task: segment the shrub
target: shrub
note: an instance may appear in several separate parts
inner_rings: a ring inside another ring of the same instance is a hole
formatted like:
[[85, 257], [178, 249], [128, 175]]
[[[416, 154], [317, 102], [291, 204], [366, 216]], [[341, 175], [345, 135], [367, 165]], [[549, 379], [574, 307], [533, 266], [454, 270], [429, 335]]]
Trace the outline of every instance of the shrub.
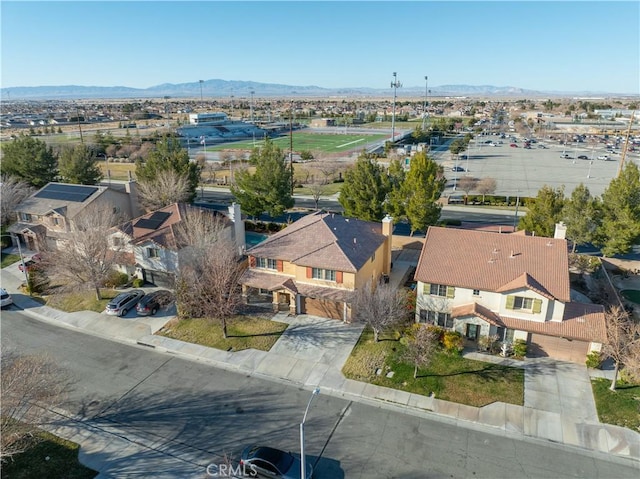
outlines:
[[145, 282], [142, 278], [135, 278], [132, 282], [132, 286], [135, 288], [139, 288], [143, 286]]
[[513, 351], [514, 356], [518, 357], [519, 358], [523, 358], [526, 356], [527, 350], [527, 344], [525, 340], [521, 339], [517, 339], [514, 344], [512, 349]]
[[108, 277], [104, 282], [104, 286], [113, 288], [117, 287], [122, 286], [128, 283], [128, 274], [120, 272], [114, 270], [110, 273]]
[[602, 362], [600, 353], [596, 351], [592, 351], [587, 355], [586, 364], [587, 367], [593, 369], [599, 368]]
[[458, 354], [462, 351], [463, 347], [463, 337], [459, 332], [455, 331], [445, 331], [442, 339], [442, 343], [445, 349], [449, 352]]

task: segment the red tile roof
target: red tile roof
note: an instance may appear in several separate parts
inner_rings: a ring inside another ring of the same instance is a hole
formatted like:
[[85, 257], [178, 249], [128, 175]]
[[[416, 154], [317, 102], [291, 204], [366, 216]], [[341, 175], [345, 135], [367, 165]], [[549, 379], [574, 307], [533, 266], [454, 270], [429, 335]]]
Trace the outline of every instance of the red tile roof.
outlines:
[[427, 233], [414, 279], [427, 283], [441, 284], [493, 292], [504, 291], [508, 288], [528, 287], [564, 302], [570, 302], [568, 252], [566, 240], [531, 236], [516, 233], [512, 234], [503, 234], [479, 231], [430, 227]]
[[452, 317], [477, 316], [496, 326], [546, 335], [571, 339], [604, 343], [606, 338], [604, 307], [600, 305], [581, 303], [566, 303], [563, 321], [546, 321], [542, 322], [502, 316], [477, 303], [471, 303], [462, 305], [453, 308]]
[[355, 273], [366, 263], [385, 240], [380, 223], [369, 222], [330, 213], [317, 212], [305, 216], [259, 244], [247, 250], [247, 254], [252, 256], [284, 260], [303, 266], [323, 268]]

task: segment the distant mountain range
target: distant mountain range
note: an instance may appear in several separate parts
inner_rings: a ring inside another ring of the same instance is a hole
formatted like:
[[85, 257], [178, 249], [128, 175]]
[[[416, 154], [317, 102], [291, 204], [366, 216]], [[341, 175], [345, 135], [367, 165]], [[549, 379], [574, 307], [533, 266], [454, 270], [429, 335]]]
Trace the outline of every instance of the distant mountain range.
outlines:
[[[143, 89], [120, 86], [108, 87], [71, 85], [57, 86], [17, 87], [0, 88], [0, 97], [3, 101], [18, 100], [61, 100], [102, 98], [106, 99], [149, 98], [200, 98], [201, 95], [207, 98], [249, 97], [252, 90], [256, 97], [325, 97], [388, 97], [391, 93], [391, 88], [324, 88], [317, 86], [297, 86], [246, 81], [232, 81], [213, 79], [200, 82], [173, 84], [167, 83]], [[488, 85], [475, 86], [469, 85], [442, 85], [429, 88], [430, 96], [439, 97], [450, 96], [495, 97], [529, 97], [552, 96], [556, 97], [579, 96], [622, 96], [603, 92], [556, 92], [531, 90], [508, 86], [501, 87]], [[424, 87], [402, 87], [397, 90], [398, 97], [423, 97], [425, 92]]]

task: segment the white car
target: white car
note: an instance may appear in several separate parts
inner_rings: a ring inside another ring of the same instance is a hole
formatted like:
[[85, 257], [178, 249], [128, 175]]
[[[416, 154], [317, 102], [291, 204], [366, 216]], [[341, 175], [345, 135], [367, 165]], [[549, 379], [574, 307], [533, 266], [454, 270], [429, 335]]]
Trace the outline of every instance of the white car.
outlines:
[[608, 155], [601, 155], [597, 157], [598, 160], [602, 160], [606, 161], [610, 160], [610, 156]]
[[10, 305], [14, 303], [13, 302], [11, 295], [3, 288], [1, 288], [0, 291], [0, 307], [4, 308], [5, 307]]

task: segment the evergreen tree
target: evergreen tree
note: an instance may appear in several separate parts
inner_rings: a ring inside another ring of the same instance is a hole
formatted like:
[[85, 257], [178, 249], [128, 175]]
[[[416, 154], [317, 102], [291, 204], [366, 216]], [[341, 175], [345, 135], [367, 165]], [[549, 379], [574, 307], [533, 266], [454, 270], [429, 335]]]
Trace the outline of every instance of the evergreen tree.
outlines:
[[602, 253], [606, 256], [628, 253], [631, 247], [640, 237], [640, 172], [636, 163], [628, 162], [618, 177], [612, 180], [602, 196], [602, 219], [601, 226], [598, 231], [598, 237], [597, 244], [602, 246]]
[[39, 188], [50, 182], [55, 181], [58, 174], [58, 159], [52, 148], [47, 146], [45, 142], [29, 136], [23, 135], [16, 139], [5, 144], [3, 148], [3, 156], [0, 165], [1, 174], [14, 176], [37, 188]]
[[68, 183], [90, 185], [94, 185], [99, 183], [103, 177], [102, 172], [97, 163], [98, 160], [94, 151], [90, 148], [84, 145], [76, 145], [78, 146], [64, 148], [61, 152], [59, 158], [59, 167], [61, 180]]
[[286, 158], [286, 154], [269, 139], [266, 139], [262, 147], [253, 149], [248, 162], [255, 166], [255, 172], [253, 173], [246, 169], [236, 173], [235, 178], [236, 184], [231, 186], [231, 191], [241, 204], [243, 210], [252, 216], [256, 217], [265, 212], [274, 217], [283, 214], [285, 210], [294, 206], [294, 201], [291, 189], [292, 180], [291, 171]]
[[562, 218], [562, 211], [565, 203], [564, 194], [564, 186], [554, 189], [546, 185], [540, 189], [536, 198], [527, 203], [528, 211], [526, 215], [519, 220], [519, 228], [532, 232], [539, 236], [549, 237], [553, 237], [555, 233], [555, 226]]
[[562, 211], [562, 218], [567, 227], [567, 238], [573, 242], [573, 253], [577, 246], [593, 241], [596, 229], [599, 223], [600, 213], [598, 206], [598, 201], [592, 197], [588, 188], [581, 183], [572, 193], [571, 197], [565, 204]]
[[406, 200], [405, 193], [403, 187], [406, 175], [402, 162], [398, 160], [393, 160], [390, 164], [388, 171], [389, 190], [385, 206], [387, 213], [393, 217], [396, 222], [407, 217], [405, 212]]
[[443, 168], [427, 156], [424, 152], [420, 152], [412, 158], [409, 171], [403, 184], [402, 190], [406, 203], [405, 210], [407, 218], [411, 226], [411, 236], [416, 230], [426, 231], [427, 227], [436, 223], [440, 217], [441, 207], [437, 202], [446, 186], [446, 179], [443, 175]]
[[187, 150], [181, 147], [179, 139], [168, 136], [159, 139], [144, 161], [140, 160], [136, 161], [136, 176], [140, 181], [153, 182], [161, 171], [173, 170], [174, 172], [187, 178], [190, 192], [189, 201], [193, 201], [195, 198], [200, 176], [200, 168], [198, 164], [190, 161]]
[[389, 184], [388, 179], [382, 168], [373, 157], [363, 151], [359, 156], [354, 165], [345, 172], [345, 180], [339, 198], [339, 202], [343, 206], [345, 215], [368, 221], [380, 221], [384, 216], [383, 204], [389, 191]]

